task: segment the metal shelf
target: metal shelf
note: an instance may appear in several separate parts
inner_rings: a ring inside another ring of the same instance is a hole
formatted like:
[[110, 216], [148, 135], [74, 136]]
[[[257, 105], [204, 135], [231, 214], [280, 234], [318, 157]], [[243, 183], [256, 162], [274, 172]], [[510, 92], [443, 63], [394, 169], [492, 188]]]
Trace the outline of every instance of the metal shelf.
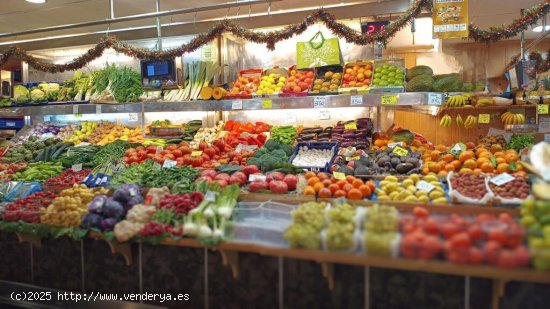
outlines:
[[320, 108], [365, 107], [381, 106], [382, 96], [393, 96], [397, 99], [390, 105], [382, 105], [389, 108], [398, 107], [427, 105], [434, 95], [443, 97], [442, 93], [428, 95], [430, 93], [417, 93], [376, 94], [346, 95], [311, 96], [299, 97], [285, 97], [238, 99], [213, 101], [161, 102], [150, 102], [119, 104], [66, 104], [31, 106], [6, 108], [0, 109], [0, 117], [15, 116], [31, 116], [64, 115], [79, 113], [80, 114], [89, 114], [104, 113], [130, 113], [204, 111], [239, 111], [234, 106], [235, 101], [242, 101], [242, 110], [263, 110], [264, 101], [271, 100], [271, 109], [297, 109]]

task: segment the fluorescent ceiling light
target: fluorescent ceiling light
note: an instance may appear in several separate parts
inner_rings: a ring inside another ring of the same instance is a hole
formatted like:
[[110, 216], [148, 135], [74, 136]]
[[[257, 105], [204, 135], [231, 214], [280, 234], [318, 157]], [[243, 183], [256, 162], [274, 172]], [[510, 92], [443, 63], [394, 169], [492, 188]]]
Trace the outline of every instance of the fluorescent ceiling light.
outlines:
[[46, 2], [46, 0], [26, 0], [26, 1], [31, 3], [42, 4]]
[[[543, 26], [541, 25], [538, 26], [532, 29], [533, 32], [541, 32], [543, 31]], [[550, 30], [550, 25], [548, 25], [544, 27], [545, 28], [545, 32]]]

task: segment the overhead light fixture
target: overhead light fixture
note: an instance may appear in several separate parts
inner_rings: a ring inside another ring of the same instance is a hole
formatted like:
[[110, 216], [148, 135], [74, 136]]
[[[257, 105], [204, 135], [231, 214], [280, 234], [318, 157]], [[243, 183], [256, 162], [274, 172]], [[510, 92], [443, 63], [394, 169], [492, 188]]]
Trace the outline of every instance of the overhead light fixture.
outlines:
[[28, 2], [38, 4], [42, 4], [46, 2], [46, 0], [25, 0]]
[[[541, 25], [535, 27], [531, 30], [534, 32], [543, 32], [543, 26]], [[546, 33], [546, 31], [550, 31], [550, 26], [548, 25], [546, 26], [544, 26], [544, 30]]]

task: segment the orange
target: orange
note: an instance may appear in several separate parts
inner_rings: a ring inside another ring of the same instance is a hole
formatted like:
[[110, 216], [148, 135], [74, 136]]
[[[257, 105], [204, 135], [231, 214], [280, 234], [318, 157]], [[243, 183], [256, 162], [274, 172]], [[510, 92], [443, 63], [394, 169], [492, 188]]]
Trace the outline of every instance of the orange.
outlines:
[[474, 174], [478, 175], [482, 173], [482, 170], [479, 168], [477, 168], [473, 170], [473, 174]]
[[513, 172], [513, 176], [516, 176], [527, 177], [527, 173], [526, 172], [522, 170], [523, 171], [518, 171], [514, 173]]
[[377, 146], [372, 146], [371, 149], [373, 151], [377, 151], [375, 150], [381, 149]]
[[497, 165], [502, 163], [506, 163], [506, 162], [505, 158], [501, 157], [497, 157], [496, 160]]
[[318, 192], [319, 198], [330, 198], [332, 195], [331, 191], [327, 188], [324, 188], [322, 189]]
[[318, 192], [322, 189], [326, 187], [322, 184], [324, 183], [318, 182], [313, 186], [313, 187], [315, 191], [316, 192]]
[[338, 190], [340, 190], [340, 187], [336, 184], [331, 184], [328, 188], [331, 192], [331, 194], [333, 194]]
[[317, 174], [316, 177], [317, 177], [321, 180], [329, 179], [330, 178], [328, 174], [323, 172], [321, 172]]
[[309, 171], [305, 173], [305, 179], [307, 180], [311, 178], [316, 176], [316, 174], [314, 172], [310, 171]]
[[425, 175], [427, 175], [430, 171], [428, 167], [424, 167], [422, 170], [422, 174]]
[[519, 159], [518, 155], [515, 153], [507, 153], [505, 156], [506, 161], [507, 163], [514, 162], [518, 161]]
[[307, 183], [309, 184], [307, 185], [313, 186], [321, 181], [320, 180], [318, 177], [314, 176], [314, 177], [309, 178]]
[[478, 169], [479, 168], [481, 168], [481, 166], [485, 163], [490, 163], [490, 160], [488, 158], [484, 157], [480, 158], [479, 157], [476, 161]]
[[329, 187], [332, 183], [332, 181], [328, 179], [326, 179], [322, 181], [323, 186], [325, 187]]
[[344, 197], [346, 196], [346, 192], [343, 190], [337, 190], [333, 195], [334, 198]]
[[477, 157], [479, 157], [479, 154], [483, 152], [488, 151], [485, 147], [484, 149], [484, 146], [482, 146], [478, 147], [475, 151], [476, 158]]
[[520, 163], [516, 163], [516, 167], [517, 171], [523, 171], [524, 169], [523, 165]]
[[501, 163], [497, 165], [497, 173], [503, 173], [507, 172], [509, 167], [507, 163]]
[[496, 157], [504, 157], [505, 155], [506, 154], [502, 151], [497, 151], [499, 152], [495, 152], [493, 155]]
[[387, 141], [382, 139], [377, 139], [374, 143], [375, 146], [378, 147], [386, 146], [387, 145]]
[[492, 144], [490, 148], [490, 149], [493, 154], [497, 152], [499, 152], [503, 150], [501, 145], [499, 144]]
[[348, 192], [353, 189], [353, 186], [352, 185], [348, 183], [349, 184], [345, 184], [342, 189], [347, 192]]
[[347, 198], [351, 200], [359, 200], [363, 198], [361, 191], [358, 189], [354, 188], [350, 190], [349, 191], [347, 194]]
[[446, 146], [442, 144], [439, 144], [435, 146], [435, 149], [441, 152], [443, 152], [447, 150], [447, 147]]
[[444, 170], [443, 170], [438, 173], [437, 174], [438, 177], [441, 178], [446, 178], [448, 174], [448, 172]]
[[347, 183], [352, 184], [356, 178], [354, 176], [348, 175], [347, 177], [346, 175], [346, 179]]
[[480, 152], [480, 154], [476, 157], [479, 158], [489, 158], [493, 156], [491, 152], [487, 151], [482, 151], [484, 152]]
[[468, 168], [473, 170], [474, 169], [478, 166], [477, 165], [476, 161], [472, 159], [469, 159], [464, 162], [464, 167]]
[[460, 169], [460, 171], [458, 172], [462, 173], [469, 174], [473, 173], [473, 170], [469, 168], [463, 167], [465, 168]]
[[462, 162], [459, 160], [455, 160], [450, 163], [453, 164], [455, 166], [455, 170], [457, 170], [462, 166]]
[[364, 185], [362, 180], [358, 179], [356, 179], [352, 182], [352, 186], [355, 188], [358, 188], [362, 186], [363, 185]]
[[454, 160], [454, 156], [451, 154], [445, 154], [440, 158], [444, 161], [448, 163], [453, 161]]
[[465, 151], [461, 153], [460, 152], [459, 159], [461, 162], [465, 162], [466, 160], [473, 159], [474, 157], [474, 153], [471, 151]]
[[348, 183], [344, 180], [338, 180], [338, 181], [337, 183], [340, 189], [343, 189], [344, 185], [345, 185]]
[[444, 170], [448, 172], [455, 171], [456, 169], [456, 167], [452, 164], [450, 163], [445, 165]]
[[367, 184], [370, 188], [372, 192], [373, 191], [376, 189], [376, 183], [374, 181], [370, 180], [366, 182], [366, 186]]
[[517, 156], [517, 152], [513, 149], [509, 149], [505, 151], [505, 154], [510, 154], [508, 153], [516, 154]]
[[384, 146], [380, 147], [380, 150], [385, 151], [387, 148], [387, 146]]
[[465, 143], [467, 149], [474, 149], [475, 147], [475, 143], [471, 142], [466, 142], [468, 143]]
[[486, 173], [490, 173], [494, 171], [494, 168], [492, 164], [490, 163], [483, 163], [483, 165], [481, 167], [482, 172]]
[[371, 196], [372, 192], [371, 188], [370, 186], [365, 184], [366, 185], [362, 185], [358, 188], [364, 198], [369, 197]]
[[430, 172], [438, 173], [442, 168], [441, 164], [434, 162], [430, 162], [429, 161], [428, 166]]
[[435, 151], [432, 151], [430, 156], [433, 161], [438, 161], [439, 159], [440, 154], [441, 152], [437, 150], [433, 150]]
[[315, 191], [313, 187], [311, 186], [306, 186], [303, 191], [303, 194], [306, 195], [315, 195]]

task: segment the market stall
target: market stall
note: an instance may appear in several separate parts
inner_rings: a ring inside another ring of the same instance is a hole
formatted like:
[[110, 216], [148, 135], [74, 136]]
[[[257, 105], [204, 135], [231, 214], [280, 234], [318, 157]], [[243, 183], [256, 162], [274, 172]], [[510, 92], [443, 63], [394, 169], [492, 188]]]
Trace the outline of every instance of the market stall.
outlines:
[[[429, 26], [436, 38], [463, 37], [490, 45], [515, 36], [540, 20], [550, 9], [549, 3], [535, 4], [520, 17], [501, 27], [483, 30], [467, 20], [467, 2], [454, 5], [452, 18], [465, 26], [448, 32], [441, 23], [448, 23], [448, 9], [430, 1], [418, 0], [391, 22], [366, 24], [338, 20], [327, 7], [314, 10], [300, 23], [269, 31], [250, 31], [232, 19], [222, 19], [207, 32], [163, 50], [160, 21], [158, 50], [135, 46], [111, 35], [92, 47], [75, 47], [81, 57], [63, 58], [53, 51], [28, 51], [18, 45], [0, 49], [0, 67], [17, 58], [27, 67], [27, 79], [11, 86], [9, 94], [1, 98], [0, 128], [14, 129], [0, 150], [0, 247], [6, 262], [0, 266], [1, 291], [10, 290], [10, 281], [75, 292], [154, 293], [189, 293], [191, 300], [184, 304], [171, 300], [161, 307], [329, 307], [401, 308], [413, 306], [458, 308], [539, 307], [548, 302], [550, 279], [550, 120], [548, 111], [550, 55], [525, 49], [523, 40], [514, 47], [522, 52], [492, 77], [490, 65], [485, 71], [457, 69], [439, 63], [446, 55], [430, 45], [413, 46], [413, 54], [391, 44], [415, 18], [434, 15]], [[531, 44], [548, 44], [545, 32]], [[425, 62], [414, 53], [429, 49]], [[159, 17], [177, 13], [156, 11]], [[105, 57], [114, 61], [97, 65]]]

